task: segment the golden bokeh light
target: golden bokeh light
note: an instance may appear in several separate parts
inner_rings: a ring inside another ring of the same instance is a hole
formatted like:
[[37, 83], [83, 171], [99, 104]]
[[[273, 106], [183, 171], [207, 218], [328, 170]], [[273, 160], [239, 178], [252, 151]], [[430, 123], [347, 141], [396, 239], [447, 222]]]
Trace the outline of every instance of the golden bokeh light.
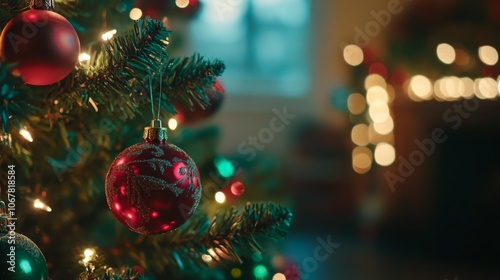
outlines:
[[455, 100], [460, 98], [463, 94], [465, 90], [464, 86], [461, 80], [457, 77], [452, 76], [450, 77], [446, 77], [444, 80], [444, 85], [446, 89], [446, 92], [450, 99], [451, 100]]
[[377, 74], [369, 74], [365, 79], [364, 85], [366, 90], [369, 90], [370, 88], [375, 86], [379, 86], [385, 89], [386, 87], [387, 89], [387, 84], [384, 78], [381, 76]]
[[[380, 134], [381, 135], [387, 135], [393, 132], [394, 128], [394, 122], [391, 116], [384, 121], [379, 123], [377, 122], [373, 123], [373, 127], [376, 133]], [[369, 131], [367, 131], [367, 134], [369, 134]]]
[[393, 86], [388, 84], [386, 90], [388, 95], [389, 101], [389, 103], [391, 103], [395, 100], [396, 94], [396, 92]]
[[182, 8], [186, 8], [189, 4], [189, 0], [176, 0], [175, 3], [178, 6], [176, 7]]
[[443, 93], [441, 89], [441, 87], [442, 79], [439, 79], [434, 82], [434, 96], [433, 96], [435, 99], [440, 101], [445, 100], [444, 94]]
[[456, 57], [456, 53], [454, 48], [451, 45], [444, 43], [438, 45], [436, 51], [438, 59], [442, 62], [446, 64], [451, 64], [455, 61]]
[[349, 95], [348, 100], [348, 108], [351, 114], [358, 115], [364, 112], [366, 108], [366, 101], [364, 96], [358, 93], [354, 93]]
[[426, 100], [431, 99], [433, 93], [433, 89], [432, 82], [426, 77], [422, 75], [417, 75], [412, 77], [410, 81], [409, 88], [410, 92], [414, 94], [418, 98]]
[[481, 46], [478, 51], [478, 54], [480, 59], [484, 64], [492, 66], [496, 64], [498, 64], [497, 63], [499, 59], [499, 55], [496, 49], [491, 46], [485, 45], [487, 46]]
[[352, 157], [352, 162], [353, 168], [356, 172], [360, 174], [364, 174], [368, 172], [371, 168], [371, 167], [373, 160], [373, 155], [370, 149], [366, 147], [357, 147], [353, 150]]
[[474, 82], [471, 78], [465, 77], [460, 79], [464, 87], [464, 90], [462, 94], [462, 97], [467, 98], [472, 98], [474, 95]]
[[376, 146], [374, 154], [375, 159], [376, 163], [382, 166], [388, 166], [395, 162], [396, 156], [396, 152], [394, 148], [391, 144], [387, 143], [381, 143]]
[[365, 146], [369, 144], [369, 127], [365, 124], [359, 124], [355, 126], [354, 126], [351, 131], [351, 139], [353, 143], [359, 146]]
[[133, 20], [139, 20], [142, 16], [143, 14], [141, 9], [137, 8], [133, 8], [133, 10], [132, 8], [129, 14], [129, 17]]
[[352, 66], [356, 66], [360, 65], [363, 61], [364, 59], [364, 55], [362, 50], [359, 46], [351, 44], [346, 46], [343, 51], [343, 56], [346, 63]]
[[215, 194], [215, 198], [216, 202], [220, 203], [218, 204], [222, 204], [226, 201], [226, 197], [224, 193], [219, 191]]
[[379, 100], [385, 103], [388, 103], [389, 101], [389, 96], [386, 90], [380, 86], [373, 86], [368, 89], [366, 98], [368, 105], [371, 105], [374, 101]]
[[369, 127], [368, 134], [370, 143], [376, 145], [383, 142], [392, 143], [393, 143], [394, 139], [394, 135], [391, 131], [390, 133], [385, 135], [378, 133], [375, 129], [375, 123], [371, 123]]
[[272, 280], [286, 280], [286, 276], [284, 274], [280, 273], [276, 273], [273, 277]]
[[479, 79], [478, 88], [478, 94], [482, 96], [485, 99], [492, 99], [497, 97], [498, 95], [498, 85], [497, 83], [494, 79], [490, 78], [481, 78], [483, 79]]
[[375, 122], [379, 122], [380, 123], [384, 121], [388, 118], [390, 117], [390, 111], [388, 105], [384, 102], [380, 100], [375, 100], [369, 107], [369, 115], [371, 119]]

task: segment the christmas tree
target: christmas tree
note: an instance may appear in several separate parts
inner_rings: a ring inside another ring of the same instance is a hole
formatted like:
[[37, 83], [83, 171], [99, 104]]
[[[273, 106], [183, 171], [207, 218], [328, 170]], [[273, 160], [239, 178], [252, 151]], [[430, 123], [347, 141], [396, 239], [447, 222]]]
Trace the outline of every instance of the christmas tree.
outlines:
[[[222, 201], [228, 190], [237, 197], [244, 192], [243, 184], [236, 178], [238, 163], [219, 156], [213, 148], [217, 133], [208, 129], [189, 134], [167, 132], [161, 122], [180, 111], [180, 122], [202, 120], [217, 110], [224, 91], [216, 78], [222, 75], [225, 67], [222, 61], [207, 59], [197, 54], [181, 58], [169, 56], [169, 37], [171, 33], [162, 22], [142, 16], [131, 1], [121, 0], [53, 1], [2, 0], [0, 11], [1, 34], [0, 39], [0, 141], [0, 185], [2, 198], [0, 228], [1, 279], [226, 279], [228, 275], [233, 278], [252, 279], [241, 270], [254, 268], [245, 266], [228, 274], [228, 264], [243, 263], [262, 251], [266, 240], [282, 239], [286, 235], [292, 216], [289, 209], [270, 202], [248, 203], [241, 209], [220, 206], [215, 200]], [[202, 155], [192, 155], [178, 148], [187, 142], [199, 144], [207, 142], [210, 149]], [[206, 183], [217, 186], [215, 198], [212, 189], [205, 188]]]

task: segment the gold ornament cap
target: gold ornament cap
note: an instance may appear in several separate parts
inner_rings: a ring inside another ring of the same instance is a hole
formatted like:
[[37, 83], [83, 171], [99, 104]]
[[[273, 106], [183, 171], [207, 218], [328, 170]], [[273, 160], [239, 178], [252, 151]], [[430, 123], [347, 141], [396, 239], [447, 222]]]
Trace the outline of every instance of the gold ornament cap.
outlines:
[[31, 2], [31, 6], [29, 6], [33, 9], [40, 10], [44, 10], [53, 11], [55, 6], [54, 1], [55, 0], [32, 0]]
[[143, 139], [149, 141], [165, 141], [168, 139], [167, 134], [167, 129], [163, 127], [162, 128], [162, 123], [160, 119], [153, 119], [151, 122], [151, 126], [147, 127], [144, 128]]

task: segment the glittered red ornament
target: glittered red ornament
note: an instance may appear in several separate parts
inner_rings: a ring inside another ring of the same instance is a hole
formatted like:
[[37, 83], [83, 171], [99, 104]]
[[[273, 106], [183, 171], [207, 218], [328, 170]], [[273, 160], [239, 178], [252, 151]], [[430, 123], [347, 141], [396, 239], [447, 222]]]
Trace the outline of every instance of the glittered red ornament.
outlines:
[[[49, 10], [54, 6], [50, 6], [51, 0], [44, 1], [35, 1], [34, 8], [19, 14], [9, 21], [3, 30], [0, 36], [0, 56], [5, 63], [15, 63], [14, 73], [20, 74], [26, 83], [32, 85], [47, 85], [55, 83], [61, 80], [69, 74], [74, 68], [77, 62], [80, 50], [80, 43], [76, 32], [70, 23], [62, 16]], [[36, 6], [37, 2], [43, 3]]]
[[192, 159], [182, 150], [176, 146], [166, 142], [166, 130], [162, 128], [160, 120], [154, 120], [151, 127], [145, 129], [145, 142], [139, 143], [126, 149], [117, 156], [111, 166], [106, 177], [106, 185], [105, 189], [108, 205], [117, 219], [133, 231], [142, 234], [155, 234], [164, 233], [179, 227], [193, 214], [199, 203], [201, 196], [201, 184], [197, 168]]
[[200, 105], [196, 104], [192, 109], [184, 105], [178, 104], [175, 107], [177, 111], [177, 115], [175, 117], [178, 122], [182, 124], [189, 125], [194, 124], [211, 116], [217, 112], [221, 106], [225, 97], [225, 91], [218, 79], [210, 90], [206, 94], [209, 99], [209, 105], [205, 108], [201, 107]]

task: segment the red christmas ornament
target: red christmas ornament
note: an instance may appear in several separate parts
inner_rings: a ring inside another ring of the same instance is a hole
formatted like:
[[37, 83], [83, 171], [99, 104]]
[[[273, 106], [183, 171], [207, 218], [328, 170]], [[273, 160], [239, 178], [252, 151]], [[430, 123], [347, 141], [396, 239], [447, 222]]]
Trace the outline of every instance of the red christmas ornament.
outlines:
[[52, 84], [61, 80], [69, 74], [74, 68], [77, 62], [80, 50], [80, 43], [76, 32], [70, 23], [62, 16], [54, 12], [50, 11], [53, 7], [53, 0], [36, 0], [32, 2], [32, 9], [19, 14], [9, 21], [3, 30], [0, 36], [0, 55], [3, 61], [7, 63], [17, 63], [13, 73], [19, 73], [27, 84], [40, 86]]
[[196, 103], [192, 109], [178, 103], [175, 107], [177, 111], [176, 119], [180, 124], [190, 125], [205, 119], [211, 116], [218, 111], [222, 104], [225, 97], [225, 91], [218, 79], [215, 83], [210, 91], [206, 93], [209, 99], [209, 104], [205, 109]]
[[182, 150], [176, 146], [166, 142], [166, 129], [161, 126], [161, 120], [153, 120], [151, 127], [146, 127], [144, 133], [145, 142], [139, 143], [126, 149], [117, 156], [111, 166], [106, 177], [106, 184], [105, 188], [108, 205], [117, 219], [133, 231], [142, 234], [155, 234], [164, 233], [179, 227], [193, 214], [199, 203], [201, 196], [201, 184], [197, 168], [192, 159]]

